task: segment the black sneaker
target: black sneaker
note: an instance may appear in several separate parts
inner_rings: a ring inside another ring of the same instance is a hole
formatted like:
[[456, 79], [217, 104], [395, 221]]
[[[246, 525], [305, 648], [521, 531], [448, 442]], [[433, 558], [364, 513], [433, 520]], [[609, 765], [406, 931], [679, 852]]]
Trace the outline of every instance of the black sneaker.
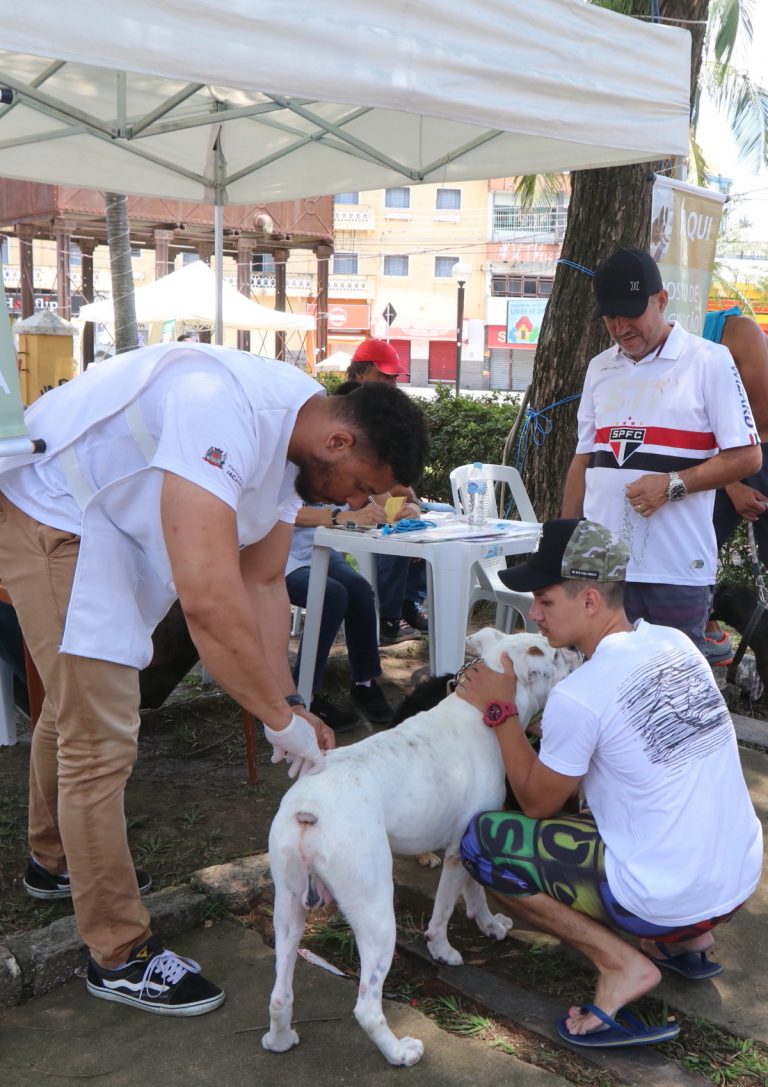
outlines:
[[402, 610], [402, 617], [404, 621], [414, 629], [421, 632], [428, 632], [428, 619], [422, 605], [407, 599], [403, 601]]
[[359, 713], [340, 706], [319, 692], [313, 697], [309, 711], [318, 717], [336, 733], [341, 733], [352, 730], [360, 724]]
[[372, 724], [381, 725], [390, 725], [393, 717], [393, 710], [387, 701], [381, 689], [374, 679], [369, 686], [355, 685], [350, 688], [350, 697], [352, 701]]
[[165, 949], [157, 936], [151, 936], [147, 941], [132, 950], [130, 960], [124, 965], [112, 970], [99, 966], [90, 958], [87, 973], [87, 989], [90, 994], [102, 999], [129, 1004], [138, 1009], [161, 1015], [186, 1017], [204, 1014], [220, 1006], [226, 997], [220, 987], [200, 976], [200, 964]]
[[[23, 880], [24, 888], [29, 895], [38, 899], [51, 900], [72, 898], [69, 875], [55, 875], [50, 873], [30, 857]], [[140, 895], [146, 894], [152, 886], [152, 880], [150, 875], [147, 871], [137, 868], [135, 871]]]
[[380, 623], [379, 644], [383, 646], [393, 645], [405, 641], [418, 639], [420, 636], [419, 632], [409, 625], [399, 620], [380, 619]]

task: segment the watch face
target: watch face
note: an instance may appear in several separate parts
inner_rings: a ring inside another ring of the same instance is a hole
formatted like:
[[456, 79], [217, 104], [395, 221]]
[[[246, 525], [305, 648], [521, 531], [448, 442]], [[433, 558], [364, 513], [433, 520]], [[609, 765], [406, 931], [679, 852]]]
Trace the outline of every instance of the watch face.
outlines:
[[504, 711], [500, 703], [496, 702], [491, 702], [486, 709], [485, 716], [492, 722], [496, 722], [501, 719]]

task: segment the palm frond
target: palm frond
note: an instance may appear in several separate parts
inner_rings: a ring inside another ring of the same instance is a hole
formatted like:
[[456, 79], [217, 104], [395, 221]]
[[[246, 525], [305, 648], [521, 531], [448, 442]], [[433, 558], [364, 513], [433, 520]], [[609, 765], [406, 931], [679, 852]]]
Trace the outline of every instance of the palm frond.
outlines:
[[732, 130], [737, 152], [741, 160], [755, 169], [768, 164], [768, 90], [758, 84], [745, 72], [714, 62], [702, 66], [702, 85], [706, 85], [716, 107], [726, 118]]
[[688, 181], [692, 184], [702, 187], [706, 187], [709, 170], [703, 151], [696, 137], [695, 130], [691, 127], [689, 138]]
[[565, 185], [565, 175], [561, 173], [548, 173], [550, 174], [524, 175], [515, 179], [514, 189], [522, 209], [528, 210], [535, 205], [547, 206], [547, 207], [556, 205]]

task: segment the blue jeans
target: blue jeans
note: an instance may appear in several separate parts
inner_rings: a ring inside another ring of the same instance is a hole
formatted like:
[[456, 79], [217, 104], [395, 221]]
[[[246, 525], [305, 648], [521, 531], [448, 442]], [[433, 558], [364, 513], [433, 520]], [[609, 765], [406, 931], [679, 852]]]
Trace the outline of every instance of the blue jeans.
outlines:
[[[354, 570], [338, 552], [331, 552], [321, 620], [313, 685], [313, 693], [321, 689], [324, 671], [329, 652], [341, 624], [345, 623], [348, 656], [352, 680], [356, 683], [363, 683], [379, 676], [381, 672], [373, 591], [367, 580]], [[286, 576], [286, 584], [290, 601], [295, 606], [306, 607], [310, 567], [304, 565]], [[301, 644], [293, 676], [298, 680], [301, 652]]]

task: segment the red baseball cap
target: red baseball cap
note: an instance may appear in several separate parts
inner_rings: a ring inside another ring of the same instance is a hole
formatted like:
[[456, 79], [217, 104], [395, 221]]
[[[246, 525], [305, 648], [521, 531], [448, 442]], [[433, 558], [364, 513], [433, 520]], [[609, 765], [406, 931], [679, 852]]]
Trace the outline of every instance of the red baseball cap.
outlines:
[[359, 344], [352, 357], [352, 362], [370, 362], [381, 372], [388, 375], [400, 375], [408, 372], [407, 366], [402, 362], [395, 349], [386, 341], [378, 339], [368, 339]]

